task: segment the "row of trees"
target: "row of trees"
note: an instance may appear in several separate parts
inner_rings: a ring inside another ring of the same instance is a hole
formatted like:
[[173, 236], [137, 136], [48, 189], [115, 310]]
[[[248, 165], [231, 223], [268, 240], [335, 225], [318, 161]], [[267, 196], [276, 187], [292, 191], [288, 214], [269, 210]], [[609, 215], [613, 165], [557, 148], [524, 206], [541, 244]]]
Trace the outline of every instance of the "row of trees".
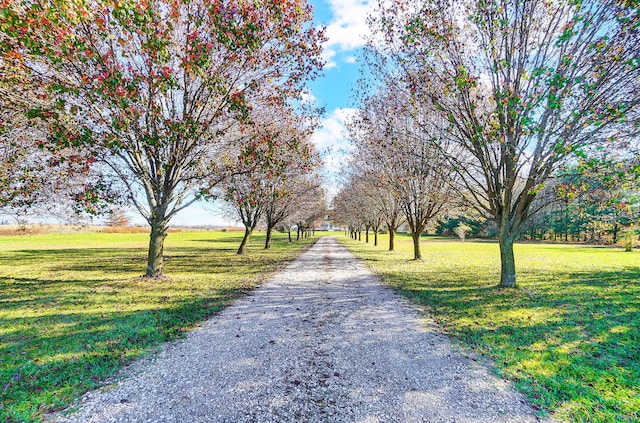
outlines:
[[95, 214], [104, 211], [112, 201], [123, 201], [135, 207], [151, 227], [146, 276], [158, 277], [162, 274], [164, 241], [171, 218], [197, 200], [223, 195], [246, 201], [250, 193], [239, 194], [243, 180], [275, 180], [259, 188], [272, 191], [271, 198], [289, 199], [291, 190], [282, 184], [305, 185], [288, 177], [294, 160], [281, 158], [283, 149], [298, 153], [301, 173], [313, 167], [308, 163], [316, 158], [307, 140], [315, 112], [300, 103], [307, 82], [317, 76], [322, 66], [320, 55], [324, 34], [311, 24], [311, 7], [303, 0], [267, 2], [188, 0], [152, 0], [141, 2], [106, 0], [65, 1], [55, 0], [4, 0], [0, 17], [0, 78], [2, 123], [0, 127], [0, 205], [4, 211], [28, 207], [52, 193], [72, 195], [78, 207]]
[[[633, 234], [637, 229], [637, 225], [640, 220], [640, 198], [637, 193], [638, 183], [636, 172], [631, 169], [622, 168], [604, 175], [600, 174], [596, 175], [573, 168], [559, 172], [545, 185], [532, 206], [535, 212], [525, 224], [521, 234], [522, 239], [582, 242], [598, 244], [618, 243], [622, 233]], [[467, 233], [472, 237], [495, 237], [497, 233], [495, 222], [486, 220], [480, 216], [458, 211], [443, 218], [436, 226], [435, 233], [446, 236], [455, 236], [457, 226], [468, 226]]]
[[628, 168], [609, 175], [593, 175], [572, 171], [557, 175], [540, 196], [538, 212], [527, 223], [522, 235], [532, 239], [551, 238], [555, 240], [576, 241], [595, 243], [617, 243], [622, 232], [633, 233], [640, 218], [640, 199], [637, 194], [638, 184], [636, 172]]
[[[635, 144], [639, 130], [640, 76], [640, 10], [632, 1], [600, 0], [542, 2], [535, 0], [425, 0], [419, 1], [393, 0], [379, 2], [377, 12], [368, 20], [373, 32], [364, 55], [365, 71], [358, 98], [360, 108], [349, 129], [356, 149], [349, 182], [338, 197], [338, 202], [355, 198], [354, 186], [364, 183], [383, 192], [400, 207], [414, 239], [415, 257], [420, 259], [419, 238], [426, 225], [452, 207], [464, 206], [495, 222], [500, 246], [502, 287], [516, 286], [516, 277], [513, 245], [540, 206], [541, 194], [560, 170], [571, 166], [589, 171], [599, 179], [603, 169], [615, 162], [629, 164], [636, 156]], [[367, 221], [349, 213], [350, 225], [360, 225]], [[387, 202], [387, 197], [378, 197], [378, 203]]]
[[300, 117], [278, 114], [262, 118], [260, 123], [252, 122], [247, 129], [252, 135], [243, 145], [238, 168], [244, 163], [250, 164], [251, 168], [249, 172], [237, 173], [225, 179], [221, 185], [220, 194], [245, 227], [245, 233], [238, 250], [238, 254], [243, 254], [245, 247], [258, 224], [262, 222], [266, 229], [265, 248], [269, 249], [273, 230], [279, 227], [288, 229], [290, 241], [291, 226], [296, 226], [301, 230], [312, 224], [326, 210], [323, 190], [318, 182], [320, 180], [317, 171], [321, 161], [317, 152], [309, 139], [313, 127], [306, 127]]

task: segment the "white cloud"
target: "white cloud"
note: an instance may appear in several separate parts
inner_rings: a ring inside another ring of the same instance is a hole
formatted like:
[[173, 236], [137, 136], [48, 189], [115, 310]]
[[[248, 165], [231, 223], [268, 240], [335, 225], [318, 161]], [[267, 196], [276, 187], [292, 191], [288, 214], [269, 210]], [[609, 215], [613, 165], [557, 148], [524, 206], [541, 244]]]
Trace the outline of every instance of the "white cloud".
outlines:
[[366, 36], [370, 33], [366, 20], [373, 8], [376, 0], [327, 0], [333, 15], [333, 19], [327, 26], [326, 33], [328, 40], [325, 45], [324, 58], [327, 62], [326, 68], [330, 68], [336, 66], [335, 57], [338, 52], [351, 51], [364, 45]]
[[345, 63], [353, 64], [357, 63], [358, 59], [354, 56], [349, 56], [344, 59]]
[[353, 147], [348, 138], [346, 127], [347, 120], [353, 116], [356, 110], [349, 108], [340, 108], [335, 110], [322, 121], [321, 125], [312, 136], [312, 141], [321, 152], [323, 156], [326, 180], [325, 185], [328, 191], [329, 197], [335, 196], [338, 189], [340, 172], [347, 164], [348, 157], [353, 150]]
[[303, 104], [313, 105], [317, 104], [317, 98], [308, 90], [304, 90], [301, 95], [301, 99]]
[[332, 149], [347, 142], [346, 137], [346, 123], [349, 118], [353, 116], [356, 110], [349, 108], [339, 108], [334, 110], [331, 114], [323, 119], [320, 126], [312, 136], [312, 140], [318, 149], [322, 151], [328, 148]]

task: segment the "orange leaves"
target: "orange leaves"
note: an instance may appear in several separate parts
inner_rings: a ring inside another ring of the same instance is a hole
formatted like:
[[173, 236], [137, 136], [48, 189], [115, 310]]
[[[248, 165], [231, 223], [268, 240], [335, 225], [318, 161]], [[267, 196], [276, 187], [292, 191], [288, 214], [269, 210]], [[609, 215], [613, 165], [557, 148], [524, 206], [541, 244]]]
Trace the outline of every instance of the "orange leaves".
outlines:
[[170, 78], [173, 73], [173, 71], [170, 67], [166, 66], [164, 66], [161, 71], [162, 76], [167, 79]]
[[[204, 169], [215, 168], [218, 150], [224, 150], [238, 128], [263, 119], [254, 109], [259, 103], [285, 105], [303, 89], [305, 84], [319, 68], [320, 34], [312, 27], [305, 1], [283, 1], [279, 2], [235, 0], [192, 2], [177, 0], [105, 0], [80, 5], [75, 2], [54, 1], [47, 10], [15, 13], [15, 21], [0, 21], [1, 34], [22, 48], [7, 51], [15, 62], [27, 57], [30, 65], [39, 71], [38, 80], [47, 96], [69, 100], [60, 113], [68, 112], [68, 128], [86, 125], [92, 131], [90, 136], [56, 137], [61, 142], [81, 144], [118, 169], [116, 173], [152, 178], [167, 165], [178, 167], [174, 173], [164, 172], [163, 176], [176, 178], [169, 185], [192, 187], [209, 176]], [[233, 166], [253, 171], [260, 170], [265, 179], [276, 178], [283, 169], [295, 162], [299, 171], [311, 166], [293, 158], [300, 152], [293, 141], [278, 138], [277, 128], [291, 128], [279, 120], [280, 116], [275, 113], [257, 124], [264, 134], [244, 132], [242, 137], [254, 137], [255, 148], [246, 151], [245, 162]], [[46, 108], [33, 118], [55, 121]], [[19, 3], [0, 0], [4, 5]]]

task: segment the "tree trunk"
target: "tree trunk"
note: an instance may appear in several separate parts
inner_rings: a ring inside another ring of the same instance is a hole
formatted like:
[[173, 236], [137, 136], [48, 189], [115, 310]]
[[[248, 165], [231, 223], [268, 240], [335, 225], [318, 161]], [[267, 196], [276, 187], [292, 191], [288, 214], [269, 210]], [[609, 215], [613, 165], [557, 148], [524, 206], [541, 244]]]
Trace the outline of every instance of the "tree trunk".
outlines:
[[291, 244], [292, 241], [291, 230], [289, 227], [288, 232], [288, 239]]
[[394, 243], [395, 235], [395, 230], [391, 229], [389, 229], [389, 251], [394, 251], [394, 247], [395, 247]]
[[300, 226], [297, 226], [297, 230], [296, 241], [299, 241], [300, 239]]
[[420, 249], [420, 245], [421, 231], [420, 232], [416, 231], [417, 232], [412, 232], [411, 236], [412, 236], [414, 247], [414, 260], [421, 260], [422, 258]]
[[565, 204], [565, 220], [564, 224], [565, 234], [565, 242], [568, 242], [569, 224], [568, 202], [569, 201], [566, 201]]
[[159, 278], [162, 276], [163, 266], [163, 248], [165, 239], [167, 235], [166, 230], [166, 223], [161, 220], [158, 220], [151, 223], [151, 227], [150, 240], [148, 254], [148, 263], [145, 276], [152, 278]]
[[374, 246], [377, 246], [378, 244], [378, 233], [377, 229], [374, 229]]
[[504, 288], [516, 287], [516, 275], [514, 254], [513, 247], [514, 238], [505, 234], [500, 231], [499, 236], [499, 240], [501, 260], [501, 277], [499, 287]]
[[369, 227], [366, 227], [365, 230], [365, 242], [368, 243], [369, 243]]
[[267, 225], [266, 234], [265, 249], [270, 249], [271, 243], [272, 234], [273, 226], [269, 225]]
[[238, 249], [237, 254], [240, 255], [244, 254], [245, 250], [245, 248], [252, 234], [252, 230], [251, 228], [247, 228], [246, 227], [244, 236], [240, 245]]
[[362, 236], [361, 238], [362, 232], [360, 229], [358, 232], [358, 241], [362, 241]]

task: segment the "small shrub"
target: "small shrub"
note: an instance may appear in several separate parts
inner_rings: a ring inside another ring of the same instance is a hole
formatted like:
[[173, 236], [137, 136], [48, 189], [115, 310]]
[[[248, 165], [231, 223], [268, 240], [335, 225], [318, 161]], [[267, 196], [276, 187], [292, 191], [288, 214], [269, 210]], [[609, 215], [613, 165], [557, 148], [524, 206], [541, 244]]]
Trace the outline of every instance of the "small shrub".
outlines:
[[454, 231], [463, 242], [465, 241], [466, 235], [471, 229], [471, 227], [463, 223], [460, 223], [454, 230]]
[[635, 246], [636, 240], [636, 231], [634, 227], [629, 227], [624, 233], [623, 231], [622, 237], [625, 249], [625, 252], [631, 252]]

